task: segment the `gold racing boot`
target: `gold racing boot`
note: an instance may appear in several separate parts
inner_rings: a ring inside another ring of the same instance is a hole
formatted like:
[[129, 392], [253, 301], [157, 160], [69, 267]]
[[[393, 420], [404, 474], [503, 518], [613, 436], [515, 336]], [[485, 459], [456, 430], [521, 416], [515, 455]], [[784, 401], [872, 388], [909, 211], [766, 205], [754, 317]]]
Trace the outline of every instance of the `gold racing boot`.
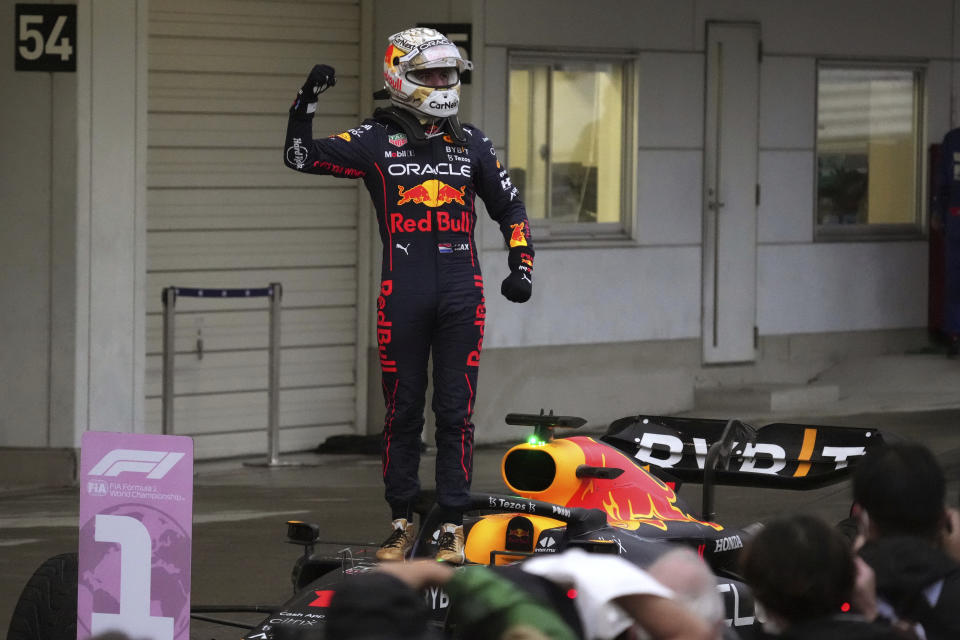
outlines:
[[403, 561], [413, 545], [414, 539], [414, 525], [403, 518], [392, 520], [393, 531], [381, 545], [376, 554], [377, 559], [383, 561]]
[[460, 565], [464, 563], [465, 559], [464, 546], [464, 534], [462, 525], [457, 525], [450, 523], [444, 523], [440, 529], [440, 535], [438, 541], [438, 552], [436, 556], [436, 561], [446, 562], [452, 564]]

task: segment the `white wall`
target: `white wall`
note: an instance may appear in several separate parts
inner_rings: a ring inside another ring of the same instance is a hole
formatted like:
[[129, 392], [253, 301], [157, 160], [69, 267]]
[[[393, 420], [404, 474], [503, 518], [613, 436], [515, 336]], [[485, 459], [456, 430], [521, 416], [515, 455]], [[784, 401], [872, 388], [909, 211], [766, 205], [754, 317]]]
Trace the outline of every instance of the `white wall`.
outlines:
[[[0, 446], [76, 447], [86, 429], [133, 431], [142, 429], [143, 329], [142, 183], [145, 95], [138, 89], [145, 76], [145, 53], [141, 40], [144, 0], [81, 0], [78, 4], [76, 73], [14, 72], [11, 59], [0, 70], [5, 98], [0, 105], [0, 134], [5, 142], [0, 157], [0, 256], [0, 296], [6, 301], [0, 314]], [[0, 3], [0, 39], [12, 53], [14, 1]]]
[[[797, 55], [850, 56], [949, 57], [952, 28], [950, 22], [953, 16], [951, 0], [920, 0], [909, 2], [898, 0], [808, 0], [801, 2], [770, 2], [763, 0], [699, 0], [694, 3], [694, 18], [699, 25], [705, 20], [747, 20], [760, 22], [766, 50], [772, 53]], [[703, 48], [704, 30], [700, 28], [694, 30], [696, 47]]]
[[927, 304], [927, 252], [925, 244], [917, 242], [892, 242], [888, 243], [822, 243], [810, 245], [765, 245], [760, 247], [758, 259], [758, 325], [762, 335], [890, 329], [926, 326]]
[[[46, 446], [50, 438], [47, 429], [48, 413], [51, 254], [51, 232], [61, 201], [54, 202], [56, 183], [52, 157], [63, 137], [54, 140], [53, 117], [55, 104], [73, 102], [73, 88], [69, 78], [40, 72], [15, 72], [13, 63], [14, 0], [6, 0], [0, 4], [0, 40], [6, 59], [0, 67], [0, 82], [4, 97], [0, 104], [0, 138], [3, 142], [0, 157], [0, 297], [0, 341], [0, 443], [21, 446]], [[70, 145], [63, 151], [69, 156]]]
[[[706, 20], [759, 21], [764, 50], [761, 72], [760, 175], [762, 197], [758, 215], [758, 327], [761, 335], [920, 327], [926, 324], [927, 254], [926, 240], [829, 244], [814, 242], [813, 202], [815, 155], [815, 73], [817, 56], [910, 59], [927, 65], [928, 142], [936, 142], [950, 128], [952, 1], [930, 0], [918, 6], [893, 0], [787, 3], [724, 0], [677, 2], [604, 2], [599, 19], [596, 4], [573, 3], [560, 12], [547, 0], [516, 3], [505, 0], [487, 0], [485, 13], [488, 50], [487, 83], [504, 76], [509, 47], [549, 46], [638, 49], [640, 72], [638, 187], [636, 248], [563, 249], [537, 244], [534, 297], [521, 314], [491, 295], [485, 347], [588, 344], [596, 342], [698, 337], [703, 133], [703, 49]], [[504, 131], [502, 96], [486, 103], [487, 131]]]
[[700, 248], [688, 246], [665, 246], [640, 249], [607, 248], [597, 249], [538, 250], [535, 259], [534, 296], [521, 306], [508, 302], [499, 293], [499, 282], [506, 273], [504, 267], [488, 257], [494, 252], [487, 252], [487, 320], [484, 339], [484, 349], [494, 348], [677, 339], [699, 336], [700, 316]]
[[[77, 103], [78, 107], [77, 220], [78, 249], [76, 265], [79, 274], [77, 292], [78, 327], [84, 327], [77, 335], [77, 403], [72, 442], [76, 446], [84, 430], [143, 431], [143, 390], [145, 351], [145, 226], [146, 98], [146, 0], [86, 0], [79, 3], [80, 33], [90, 43], [78, 59]], [[67, 434], [61, 434], [65, 445], [71, 442]]]

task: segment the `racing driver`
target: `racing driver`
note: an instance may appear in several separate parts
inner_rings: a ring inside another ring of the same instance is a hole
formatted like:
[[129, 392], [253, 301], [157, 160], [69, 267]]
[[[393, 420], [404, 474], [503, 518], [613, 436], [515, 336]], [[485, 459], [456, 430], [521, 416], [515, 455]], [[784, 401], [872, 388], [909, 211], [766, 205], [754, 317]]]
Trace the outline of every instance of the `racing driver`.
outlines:
[[463, 515], [471, 482], [474, 427], [471, 418], [476, 402], [478, 368], [486, 313], [482, 279], [474, 231], [476, 221], [475, 196], [480, 196], [507, 243], [509, 273], [502, 283], [500, 292], [512, 302], [526, 302], [531, 295], [534, 252], [526, 213], [518, 192], [497, 157], [492, 143], [479, 129], [458, 120], [461, 74], [473, 66], [444, 35], [430, 28], [411, 28], [390, 36], [383, 62], [385, 89], [374, 96], [391, 100], [358, 126], [320, 141], [312, 138], [312, 122], [320, 93], [335, 85], [335, 70], [327, 65], [315, 65], [291, 106], [286, 136], [284, 163], [296, 171], [363, 180], [376, 210], [382, 244], [382, 276], [377, 304], [376, 331], [386, 412], [381, 447], [385, 497], [391, 509], [392, 530], [377, 552], [380, 560], [403, 560], [413, 545], [412, 505], [420, 490], [418, 472], [427, 380], [427, 363], [432, 351], [434, 388], [432, 406], [436, 419], [436, 501], [442, 515], [436, 559], [460, 565], [464, 560]]

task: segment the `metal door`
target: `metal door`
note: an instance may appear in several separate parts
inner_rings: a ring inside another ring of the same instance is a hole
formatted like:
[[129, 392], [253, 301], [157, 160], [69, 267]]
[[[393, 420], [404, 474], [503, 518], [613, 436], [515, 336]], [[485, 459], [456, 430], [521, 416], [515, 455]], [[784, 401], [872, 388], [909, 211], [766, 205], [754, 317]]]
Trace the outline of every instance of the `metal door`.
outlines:
[[[311, 449], [328, 436], [355, 430], [357, 396], [358, 182], [298, 174], [283, 167], [279, 157], [288, 104], [315, 60], [333, 62], [339, 75], [336, 90], [326, 93], [314, 127], [319, 137], [357, 126], [360, 117], [360, 8], [357, 2], [324, 2], [316, 0], [279, 5], [268, 0], [151, 0], [149, 7], [149, 141], [147, 165], [147, 351], [145, 419], [148, 432], [161, 432], [162, 290], [169, 286], [208, 288], [258, 288], [273, 282], [283, 284], [282, 363], [280, 368], [279, 443], [283, 452]], [[184, 299], [177, 304], [175, 433], [194, 437], [196, 459], [265, 453], [267, 449], [269, 358], [269, 306], [264, 299]]]
[[706, 43], [706, 89], [704, 167], [702, 329], [703, 361], [712, 364], [753, 361], [756, 353], [756, 245], [759, 103], [760, 31], [757, 23], [708, 23]]

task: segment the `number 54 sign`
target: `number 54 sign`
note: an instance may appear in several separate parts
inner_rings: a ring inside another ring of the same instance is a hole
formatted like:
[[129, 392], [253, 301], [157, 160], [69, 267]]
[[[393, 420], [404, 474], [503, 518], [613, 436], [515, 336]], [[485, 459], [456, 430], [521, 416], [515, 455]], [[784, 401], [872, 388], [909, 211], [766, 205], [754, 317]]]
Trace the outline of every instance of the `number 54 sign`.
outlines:
[[76, 4], [15, 4], [15, 71], [76, 71], [76, 57], [75, 46], [77, 29]]

